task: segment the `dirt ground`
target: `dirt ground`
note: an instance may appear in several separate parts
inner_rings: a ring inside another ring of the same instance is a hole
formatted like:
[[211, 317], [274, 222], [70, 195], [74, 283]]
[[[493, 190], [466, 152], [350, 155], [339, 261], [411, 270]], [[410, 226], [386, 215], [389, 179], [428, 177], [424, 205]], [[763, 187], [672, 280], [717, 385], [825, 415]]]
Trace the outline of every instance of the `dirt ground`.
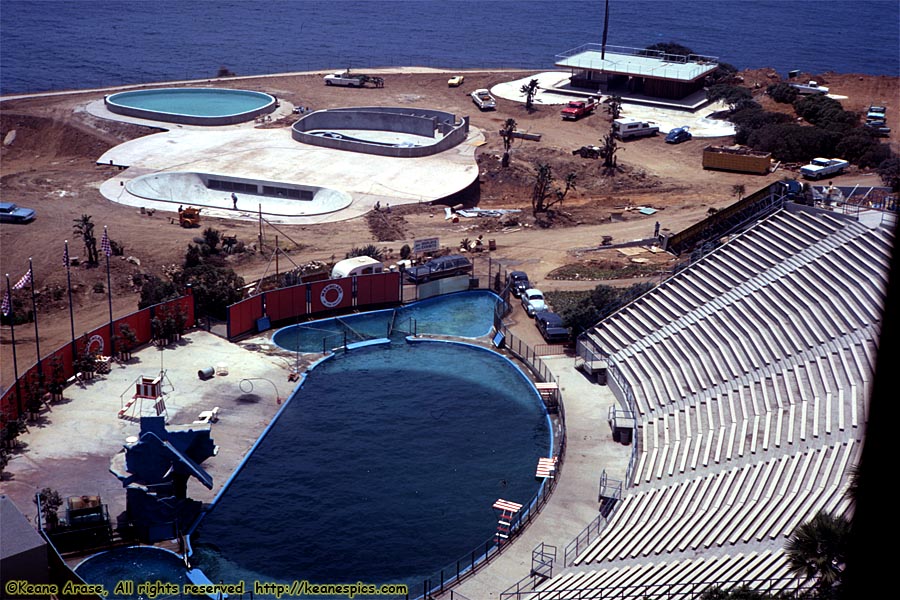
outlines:
[[[544, 289], [589, 289], [594, 283], [546, 278], [550, 271], [585, 260], [629, 261], [613, 251], [594, 251], [604, 235], [620, 241], [650, 237], [656, 222], [675, 232], [703, 218], [710, 207], [722, 207], [734, 201], [732, 186], [743, 183], [748, 193], [792, 173], [781, 170], [765, 176], [708, 171], [701, 168], [702, 149], [708, 144], [730, 144], [731, 138], [698, 139], [674, 146], [664, 144], [663, 136], [620, 144], [618, 173], [603, 175], [600, 161], [573, 156], [570, 150], [597, 142], [609, 130], [609, 117], [603, 110], [576, 122], [562, 122], [555, 106], [540, 106], [529, 113], [521, 103], [498, 99], [497, 111], [479, 113], [466, 92], [529, 76], [530, 71], [467, 72], [464, 87], [447, 88], [448, 73], [411, 69], [380, 72], [386, 87], [357, 89], [325, 87], [319, 73], [215, 81], [216, 85], [264, 91], [299, 106], [321, 108], [374, 105], [426, 107], [470, 116], [472, 125], [485, 131], [486, 142], [476, 153], [480, 167], [479, 190], [466, 201], [482, 208], [522, 209], [517, 223], [502, 223], [495, 218], [444, 220], [444, 206], [426, 205], [395, 207], [393, 211], [334, 223], [311, 226], [283, 226], [280, 244], [296, 263], [338, 260], [353, 247], [374, 243], [394, 252], [416, 238], [439, 236], [443, 246], [456, 248], [462, 238], [496, 237], [494, 259], [525, 270]], [[13, 284], [24, 274], [32, 257], [39, 300], [40, 344], [43, 354], [70, 339], [66, 294], [66, 272], [62, 264], [63, 240], [69, 240], [70, 256], [84, 256], [84, 250], [72, 230], [74, 220], [90, 214], [99, 234], [106, 225], [112, 239], [124, 246], [124, 256], [111, 258], [114, 315], [119, 316], [136, 310], [140, 294], [134, 276], [148, 272], [162, 276], [165, 266], [181, 263], [186, 247], [202, 231], [183, 229], [162, 214], [143, 215], [137, 209], [108, 202], [97, 188], [117, 171], [95, 163], [102, 153], [118, 143], [155, 132], [149, 128], [102, 120], [87, 114], [82, 107], [109, 91], [91, 91], [6, 100], [0, 104], [0, 137], [3, 141], [0, 168], [0, 194], [4, 200], [36, 209], [39, 218], [29, 225], [3, 225], [0, 231], [0, 274], [8, 273]], [[845, 109], [863, 111], [871, 103], [887, 105], [889, 114], [896, 114], [898, 77], [826, 74], [813, 77], [842, 97]], [[76, 336], [106, 321], [105, 268], [72, 267], [71, 272], [75, 301]], [[551, 165], [558, 185], [568, 173], [576, 174], [576, 188], [567, 195], [550, 227], [542, 226], [531, 217], [530, 203], [535, 167], [538, 162]], [[267, 249], [230, 256], [235, 270], [249, 282], [274, 269], [270, 262], [275, 231], [265, 230]], [[519, 131], [542, 134], [540, 142], [515, 140], [508, 169], [500, 166], [503, 145], [498, 130], [509, 117], [516, 119]], [[202, 223], [251, 244], [259, 233], [258, 223], [208, 218]], [[15, 328], [20, 372], [35, 361], [34, 328], [30, 323]], [[755, 90], [765, 107], [775, 109], [762, 92], [778, 76], [772, 71], [743, 72], [744, 84]], [[9, 328], [3, 326], [0, 341], [0, 388], [13, 381]], [[881, 185], [876, 174], [853, 169], [834, 181], [841, 184]], [[650, 217], [639, 214], [634, 207], [651, 207], [660, 211]], [[896, 125], [889, 140], [897, 153], [900, 139]], [[16, 301], [31, 304], [25, 289], [15, 294]], [[290, 126], [289, 121], [260, 126]], [[621, 219], [611, 220], [611, 213], [621, 213]]]

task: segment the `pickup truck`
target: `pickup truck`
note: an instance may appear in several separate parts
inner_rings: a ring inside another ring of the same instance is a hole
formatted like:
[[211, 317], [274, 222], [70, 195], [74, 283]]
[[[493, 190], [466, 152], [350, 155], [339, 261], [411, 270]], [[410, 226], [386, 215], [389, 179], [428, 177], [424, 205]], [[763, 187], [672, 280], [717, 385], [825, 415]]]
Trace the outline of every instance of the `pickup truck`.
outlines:
[[562, 120], [576, 120], [582, 117], [591, 114], [596, 108], [598, 104], [597, 99], [593, 97], [586, 100], [574, 100], [569, 102], [561, 111]]
[[367, 83], [371, 83], [376, 87], [384, 87], [384, 80], [380, 77], [373, 77], [362, 74], [353, 74], [348, 71], [334, 73], [324, 76], [324, 81], [326, 85], [333, 85], [349, 87], [355, 87], [359, 88], [364, 87]]
[[807, 179], [817, 180], [827, 176], [841, 174], [845, 168], [849, 166], [849, 162], [841, 159], [814, 158], [811, 162], [800, 169], [801, 175]]
[[796, 89], [800, 95], [826, 94], [830, 91], [828, 87], [821, 86], [815, 81], [810, 80], [807, 84], [794, 83], [789, 84]]
[[487, 89], [478, 89], [470, 93], [470, 95], [473, 101], [480, 110], [491, 110], [496, 108], [496, 102], [494, 98]]
[[657, 123], [649, 121], [644, 121], [628, 118], [621, 118], [613, 120], [613, 135], [621, 140], [625, 140], [637, 137], [654, 136], [658, 134], [660, 129]]

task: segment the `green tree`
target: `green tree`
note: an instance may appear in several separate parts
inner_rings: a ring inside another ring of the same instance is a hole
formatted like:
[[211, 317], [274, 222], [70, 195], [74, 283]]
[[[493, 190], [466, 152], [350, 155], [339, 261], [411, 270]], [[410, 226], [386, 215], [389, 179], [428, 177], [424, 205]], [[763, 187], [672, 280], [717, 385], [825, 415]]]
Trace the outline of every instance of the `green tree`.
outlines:
[[891, 156], [880, 163], [876, 169], [884, 185], [890, 187], [892, 191], [896, 193], [900, 192], [900, 157], [895, 156]]
[[742, 101], [752, 100], [752, 94], [749, 89], [744, 87], [726, 84], [716, 84], [707, 88], [707, 99], [712, 102], [722, 101], [729, 105], [730, 109], [733, 110], [740, 105]]
[[551, 207], [557, 204], [561, 204], [569, 191], [575, 188], [575, 181], [576, 177], [574, 173], [569, 173], [565, 179], [565, 185], [563, 189], [553, 186], [554, 178], [550, 164], [538, 163], [535, 175], [535, 182], [532, 195], [532, 204], [533, 216], [548, 212]]
[[170, 281], [165, 281], [155, 275], [148, 275], [143, 281], [141, 285], [140, 296], [138, 307], [140, 309], [155, 305], [180, 296], [178, 288], [174, 282]]
[[218, 247], [222, 237], [220, 231], [211, 227], [207, 227], [203, 232], [204, 248], [205, 254], [215, 254], [219, 252]]
[[94, 226], [91, 215], [83, 214], [80, 219], [75, 219], [73, 229], [75, 234], [81, 237], [83, 241], [88, 264], [91, 266], [95, 266], [99, 264], [97, 242], [94, 233]]
[[617, 162], [616, 153], [619, 149], [618, 143], [611, 129], [601, 140], [603, 144], [600, 151], [600, 156], [604, 159], [602, 165], [606, 173], [610, 174], [614, 172], [617, 166]]
[[746, 190], [745, 185], [741, 184], [734, 184], [732, 187], [732, 193], [739, 201], [745, 196]]
[[606, 100], [606, 104], [605, 108], [612, 120], [618, 119], [621, 115], [622, 105], [622, 97], [617, 95], [612, 95]]
[[531, 79], [529, 83], [521, 86], [520, 90], [526, 97], [526, 101], [525, 106], [527, 111], [531, 112], [533, 109], [533, 103], [534, 97], [538, 89], [539, 85], [538, 79]]
[[804, 523], [797, 527], [788, 540], [785, 548], [791, 572], [808, 580], [815, 580], [818, 591], [824, 595], [839, 587], [846, 562], [851, 522], [845, 517], [821, 511], [810, 521]]
[[508, 167], [510, 159], [510, 151], [517, 125], [516, 121], [509, 117], [500, 131], [500, 134], [503, 141], [504, 149], [501, 165], [503, 167]]
[[51, 488], [45, 486], [36, 496], [33, 500], [37, 506], [39, 502], [42, 517], [47, 529], [52, 529], [57, 525], [59, 521], [57, 512], [64, 502], [59, 493]]
[[353, 247], [350, 251], [346, 253], [345, 258], [350, 258], [362, 256], [367, 256], [378, 261], [382, 261], [384, 256], [383, 250], [372, 244], [368, 244], [361, 247]]
[[779, 103], [792, 104], [798, 97], [799, 93], [797, 88], [785, 82], [778, 82], [768, 86], [765, 93], [770, 96], [775, 102]]

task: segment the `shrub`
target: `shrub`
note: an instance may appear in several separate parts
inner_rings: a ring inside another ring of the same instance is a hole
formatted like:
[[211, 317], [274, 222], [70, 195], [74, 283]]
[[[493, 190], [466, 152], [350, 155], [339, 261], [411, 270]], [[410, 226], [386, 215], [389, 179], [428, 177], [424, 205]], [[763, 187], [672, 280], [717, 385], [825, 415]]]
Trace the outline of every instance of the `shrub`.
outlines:
[[766, 92], [776, 103], [792, 104], [798, 97], [799, 93], [797, 88], [785, 82], [779, 82], [768, 86]]
[[180, 295], [177, 286], [172, 281], [165, 281], [154, 275], [148, 275], [144, 280], [141, 286], [140, 300], [138, 306], [139, 310], [168, 300], [176, 298]]
[[875, 167], [891, 156], [890, 145], [880, 143], [867, 132], [857, 128], [843, 137], [836, 145], [836, 155], [841, 157], [863, 168]]
[[752, 94], [750, 90], [744, 87], [726, 84], [716, 84], [711, 86], [707, 90], [707, 98], [712, 102], [721, 100], [733, 108], [737, 107], [742, 101], [752, 100]]
[[900, 192], [900, 157], [892, 156], [879, 164], [877, 168], [877, 172], [885, 185], [891, 188], [893, 192]]
[[830, 156], [834, 154], [835, 147], [840, 138], [838, 134], [818, 128], [789, 123], [784, 123], [764, 126], [749, 135], [747, 142], [754, 149], [772, 153], [774, 159], [789, 162], [802, 162], [818, 156]]

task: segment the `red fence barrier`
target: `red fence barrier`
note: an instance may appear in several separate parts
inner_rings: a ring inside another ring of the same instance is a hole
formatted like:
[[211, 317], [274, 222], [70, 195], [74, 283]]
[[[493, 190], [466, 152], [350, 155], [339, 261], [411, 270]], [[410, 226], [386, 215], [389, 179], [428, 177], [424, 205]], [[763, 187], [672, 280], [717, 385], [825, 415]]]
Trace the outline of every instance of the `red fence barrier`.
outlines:
[[267, 292], [243, 300], [228, 307], [228, 338], [232, 339], [257, 331], [257, 319], [266, 316], [273, 322], [317, 314], [345, 310], [355, 307], [365, 307], [400, 303], [401, 274], [397, 272], [383, 273], [311, 282]]
[[329, 311], [333, 310], [336, 311], [353, 307], [352, 282], [353, 278], [342, 278], [338, 279], [315, 282], [310, 284], [310, 314]]
[[[155, 316], [159, 316], [182, 307], [186, 314], [185, 328], [193, 328], [195, 321], [193, 295], [188, 295], [146, 308], [113, 321], [114, 334], [120, 334], [122, 324], [127, 323], [137, 336], [137, 345], [143, 345], [150, 342], [152, 338], [151, 320]], [[22, 373], [17, 381], [12, 384], [0, 398], [0, 412], [11, 418], [17, 418], [23, 411], [27, 386], [38, 372], [38, 364], [34, 364]], [[75, 374], [73, 359], [72, 342], [67, 343], [45, 356], [41, 357], [40, 367], [46, 381], [52, 378], [54, 358], [58, 357], [61, 362], [63, 378], [67, 380]], [[111, 353], [110, 330], [108, 323], [96, 328], [76, 340], [77, 353], [83, 352], [85, 343], [93, 353], [107, 355]]]
[[300, 285], [264, 293], [266, 313], [272, 321], [277, 321], [297, 316], [307, 315], [307, 293], [308, 289], [307, 285]]

